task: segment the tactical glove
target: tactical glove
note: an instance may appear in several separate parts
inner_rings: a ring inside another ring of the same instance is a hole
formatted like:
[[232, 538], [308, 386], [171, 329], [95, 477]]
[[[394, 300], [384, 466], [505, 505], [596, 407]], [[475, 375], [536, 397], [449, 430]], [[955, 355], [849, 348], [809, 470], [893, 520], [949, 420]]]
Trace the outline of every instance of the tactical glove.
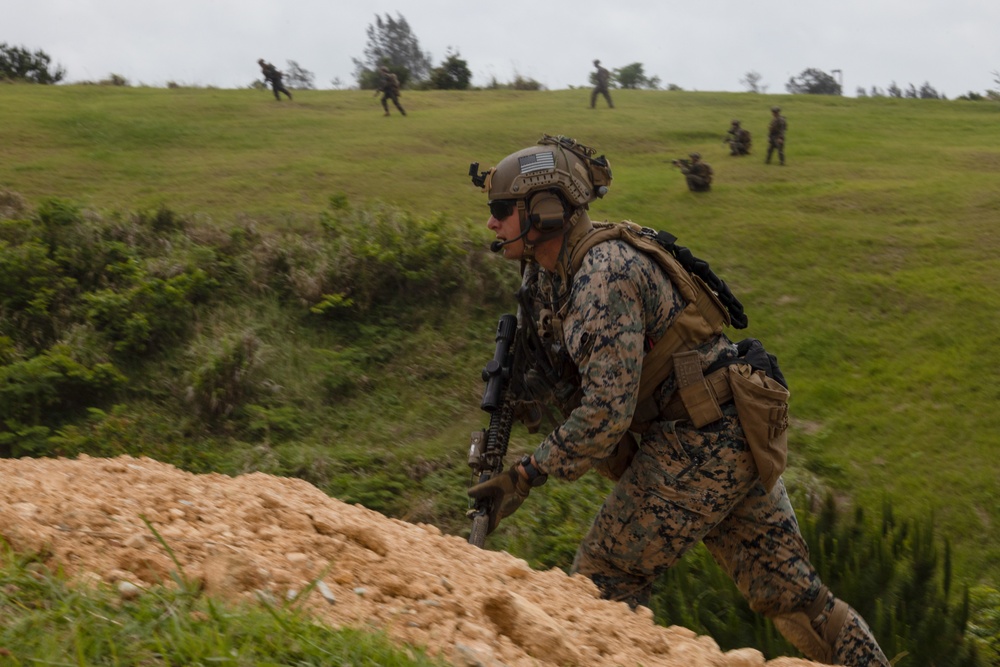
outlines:
[[513, 466], [488, 480], [469, 488], [467, 492], [470, 497], [477, 500], [490, 500], [489, 525], [487, 531], [487, 535], [493, 532], [501, 520], [514, 513], [528, 496], [531, 487], [530, 483], [519, 474], [517, 466]]

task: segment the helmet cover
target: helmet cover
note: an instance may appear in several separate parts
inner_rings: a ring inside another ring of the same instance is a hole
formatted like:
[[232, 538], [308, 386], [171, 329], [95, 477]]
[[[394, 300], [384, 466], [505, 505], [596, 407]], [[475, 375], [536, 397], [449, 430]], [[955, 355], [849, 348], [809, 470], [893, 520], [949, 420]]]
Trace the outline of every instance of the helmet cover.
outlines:
[[527, 199], [536, 191], [557, 191], [568, 206], [575, 209], [585, 207], [592, 201], [606, 194], [612, 178], [610, 165], [604, 156], [593, 157], [597, 150], [583, 145], [568, 137], [544, 135], [537, 145], [520, 150], [506, 157], [490, 170], [477, 176], [474, 169], [470, 171], [474, 183], [487, 191], [490, 201], [502, 199]]

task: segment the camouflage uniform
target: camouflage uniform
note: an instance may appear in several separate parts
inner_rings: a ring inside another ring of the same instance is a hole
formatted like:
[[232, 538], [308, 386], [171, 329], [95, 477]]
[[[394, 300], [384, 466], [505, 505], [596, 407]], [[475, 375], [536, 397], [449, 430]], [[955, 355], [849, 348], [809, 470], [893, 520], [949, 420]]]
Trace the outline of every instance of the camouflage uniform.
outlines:
[[710, 190], [714, 172], [711, 166], [692, 155], [691, 161], [686, 163], [681, 163], [680, 170], [685, 176], [688, 188], [694, 192], [705, 192]]
[[[681, 421], [656, 421], [641, 437], [636, 455], [603, 505], [577, 553], [573, 569], [591, 578], [605, 597], [635, 605], [647, 604], [654, 579], [701, 540], [734, 581], [755, 611], [773, 617], [809, 609], [813, 627], [822, 637], [835, 602], [812, 566], [792, 508], [781, 480], [768, 492], [761, 482], [732, 403], [723, 406], [723, 418], [698, 430]], [[567, 406], [568, 418], [535, 449], [534, 457], [540, 472], [573, 481], [612, 455], [618, 442], [627, 432], [635, 407], [643, 356], [678, 317], [686, 302], [664, 272], [648, 257], [625, 242], [615, 240], [593, 246], [567, 288], [554, 273], [529, 264], [524, 274], [538, 312], [528, 314], [534, 320], [553, 303], [565, 303], [558, 311], [562, 335], [554, 334], [551, 353], [566, 355], [578, 371], [581, 393], [575, 406]], [[842, 631], [830, 641], [836, 661], [851, 665], [889, 665], [862, 618], [852, 609], [837, 601], [848, 613]], [[736, 358], [737, 348], [723, 333], [697, 348], [703, 369], [720, 360]], [[671, 374], [654, 393], [661, 409], [675, 392], [677, 382]]]
[[600, 65], [600, 60], [595, 60], [593, 65], [597, 68], [596, 75], [596, 84], [591, 96], [590, 107], [595, 108], [598, 94], [602, 95], [607, 102], [609, 108], [614, 108], [609, 92], [610, 78], [610, 71]]
[[400, 88], [400, 83], [397, 76], [385, 67], [381, 67], [379, 71], [381, 79], [381, 90], [383, 94], [381, 101], [384, 111], [384, 116], [389, 116], [388, 100], [390, 99], [403, 116], [407, 114], [399, 102]]
[[731, 127], [727, 132], [728, 138], [727, 143], [729, 144], [732, 156], [741, 156], [749, 154], [752, 142], [750, 132], [740, 126], [739, 121], [733, 121]]
[[780, 164], [784, 166], [785, 162], [784, 146], [785, 144], [785, 135], [787, 127], [787, 121], [785, 117], [780, 114], [780, 108], [772, 107], [772, 119], [770, 122], [768, 131], [769, 143], [766, 160], [766, 163], [770, 163], [774, 151], [777, 150]]
[[284, 93], [291, 101], [292, 95], [282, 83], [283, 75], [273, 64], [264, 62], [262, 58], [258, 62], [261, 67], [263, 76], [266, 84], [269, 83], [272, 89], [275, 99], [279, 101], [281, 100], [279, 93]]

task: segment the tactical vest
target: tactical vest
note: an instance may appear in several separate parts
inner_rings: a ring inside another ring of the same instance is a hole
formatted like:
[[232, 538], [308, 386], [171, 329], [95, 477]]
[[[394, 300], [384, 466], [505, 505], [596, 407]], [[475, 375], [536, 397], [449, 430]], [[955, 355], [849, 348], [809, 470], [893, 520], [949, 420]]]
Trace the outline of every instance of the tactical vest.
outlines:
[[674, 353], [695, 349], [730, 326], [741, 329], [747, 327], [747, 319], [740, 304], [722, 280], [711, 271], [707, 263], [694, 257], [688, 250], [675, 244], [676, 238], [668, 233], [645, 228], [629, 221], [614, 223], [584, 221], [573, 228], [568, 236], [565, 266], [567, 285], [579, 269], [589, 250], [597, 244], [612, 240], [621, 240], [653, 259], [671, 280], [687, 303], [677, 318], [643, 358], [636, 410], [631, 430], [642, 430], [641, 425], [654, 419], [660, 410], [653, 397], [654, 390], [674, 371]]

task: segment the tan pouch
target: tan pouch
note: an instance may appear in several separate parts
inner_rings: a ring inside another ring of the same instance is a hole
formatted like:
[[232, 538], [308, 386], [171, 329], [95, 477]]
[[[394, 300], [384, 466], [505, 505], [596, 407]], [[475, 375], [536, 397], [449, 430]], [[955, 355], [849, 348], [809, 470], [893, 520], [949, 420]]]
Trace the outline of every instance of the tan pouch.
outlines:
[[729, 367], [729, 381], [739, 419], [756, 464], [761, 481], [769, 492], [787, 466], [788, 397], [790, 392], [775, 380], [766, 376], [762, 371], [754, 371], [749, 365], [736, 364]]

